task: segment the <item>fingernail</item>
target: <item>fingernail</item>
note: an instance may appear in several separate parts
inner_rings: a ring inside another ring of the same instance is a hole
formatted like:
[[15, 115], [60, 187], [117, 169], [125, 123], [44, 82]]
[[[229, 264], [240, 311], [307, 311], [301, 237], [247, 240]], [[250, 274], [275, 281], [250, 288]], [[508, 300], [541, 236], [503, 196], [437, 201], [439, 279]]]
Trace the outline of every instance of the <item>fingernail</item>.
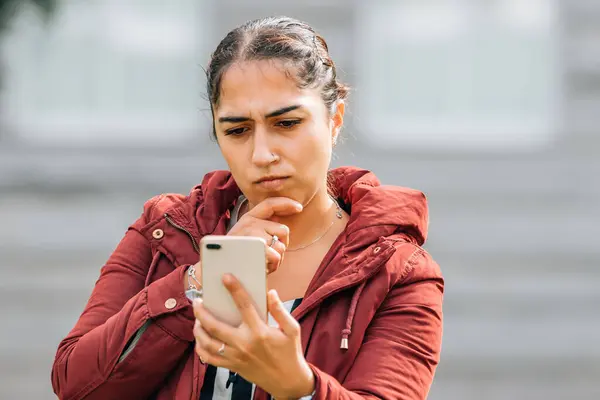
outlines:
[[203, 302], [201, 298], [195, 298], [193, 301], [193, 307], [198, 306], [203, 304]]
[[234, 282], [234, 278], [232, 274], [228, 273], [227, 273], [223, 275], [223, 283], [227, 285], [229, 285], [233, 283]]
[[200, 328], [201, 328], [201, 324], [199, 320], [197, 318], [195, 321], [194, 327], [195, 329]]
[[296, 207], [298, 211], [302, 211], [303, 209], [303, 207], [301, 203], [297, 203]]

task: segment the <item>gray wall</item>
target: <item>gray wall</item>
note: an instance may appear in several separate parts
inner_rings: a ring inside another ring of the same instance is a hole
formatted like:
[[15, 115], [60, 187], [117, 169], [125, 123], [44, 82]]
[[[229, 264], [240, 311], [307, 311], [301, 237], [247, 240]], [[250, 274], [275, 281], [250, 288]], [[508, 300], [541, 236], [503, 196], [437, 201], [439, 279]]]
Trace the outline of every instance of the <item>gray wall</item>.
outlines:
[[418, 188], [428, 193], [431, 210], [430, 238], [426, 246], [440, 264], [446, 278], [444, 352], [429, 399], [600, 399], [600, 319], [600, 251], [598, 243], [600, 150], [600, 3], [593, 1], [474, 0], [460, 2], [354, 1], [243, 1], [72, 1], [63, 1], [53, 22], [45, 29], [31, 13], [24, 13], [3, 42], [4, 86], [0, 99], [0, 296], [0, 399], [51, 399], [50, 370], [56, 346], [76, 321], [104, 262], [148, 197], [161, 192], [186, 192], [209, 170], [225, 167], [216, 145], [208, 139], [209, 120], [203, 95], [202, 69], [212, 48], [229, 29], [250, 18], [273, 14], [286, 14], [307, 20], [323, 33], [345, 79], [354, 86], [345, 130], [346, 140], [337, 150], [336, 165], [352, 164], [374, 170], [383, 182]]

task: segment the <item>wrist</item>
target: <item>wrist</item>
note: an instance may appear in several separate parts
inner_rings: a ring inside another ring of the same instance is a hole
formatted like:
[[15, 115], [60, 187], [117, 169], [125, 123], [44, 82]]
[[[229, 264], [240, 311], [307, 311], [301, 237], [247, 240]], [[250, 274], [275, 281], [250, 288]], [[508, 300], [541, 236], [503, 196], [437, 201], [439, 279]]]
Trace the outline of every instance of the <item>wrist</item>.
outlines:
[[302, 367], [302, 372], [299, 376], [300, 379], [295, 387], [290, 393], [289, 399], [301, 399], [307, 396], [311, 396], [314, 392], [316, 383], [314, 374], [312, 370], [306, 361], [304, 361]]
[[189, 266], [186, 271], [184, 275], [184, 291], [186, 295], [192, 302], [194, 298], [202, 297], [202, 286], [199, 279], [200, 271], [200, 262]]

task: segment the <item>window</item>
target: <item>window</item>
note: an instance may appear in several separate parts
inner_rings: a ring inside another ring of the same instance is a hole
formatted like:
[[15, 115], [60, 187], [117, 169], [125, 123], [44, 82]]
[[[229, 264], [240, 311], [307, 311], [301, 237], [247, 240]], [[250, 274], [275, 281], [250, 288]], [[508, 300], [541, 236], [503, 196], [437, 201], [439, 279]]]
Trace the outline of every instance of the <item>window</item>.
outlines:
[[362, 3], [357, 38], [358, 92], [356, 96], [359, 129], [374, 146], [421, 149], [462, 150], [537, 148], [551, 141], [558, 129], [559, 74], [556, 5], [552, 0], [431, 0], [427, 1], [388, 0]]
[[5, 130], [22, 142], [58, 145], [123, 145], [139, 143], [140, 138], [154, 145], [180, 145], [201, 136], [198, 131], [209, 127], [204, 98], [204, 77], [202, 68], [208, 59], [207, 21], [211, 18], [207, 3], [194, 0], [164, 1], [79, 0], [60, 2], [56, 15], [45, 28], [34, 14], [24, 13], [16, 21], [2, 48], [5, 63], [2, 107]]

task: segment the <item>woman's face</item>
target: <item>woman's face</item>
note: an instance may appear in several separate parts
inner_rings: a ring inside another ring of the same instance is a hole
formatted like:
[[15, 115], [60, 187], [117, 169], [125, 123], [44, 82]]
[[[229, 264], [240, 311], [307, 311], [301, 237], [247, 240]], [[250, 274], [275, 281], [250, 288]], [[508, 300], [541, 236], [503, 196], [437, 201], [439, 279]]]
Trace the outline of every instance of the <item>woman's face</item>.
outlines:
[[223, 76], [219, 103], [214, 110], [215, 129], [219, 146], [237, 184], [252, 204], [256, 205], [267, 197], [280, 196], [289, 197], [306, 205], [318, 192], [326, 190], [327, 173], [331, 158], [332, 146], [343, 123], [344, 104], [338, 105], [333, 116], [327, 109], [318, 89], [300, 89], [295, 79], [295, 71], [279, 61], [266, 60], [237, 63], [230, 66]]

